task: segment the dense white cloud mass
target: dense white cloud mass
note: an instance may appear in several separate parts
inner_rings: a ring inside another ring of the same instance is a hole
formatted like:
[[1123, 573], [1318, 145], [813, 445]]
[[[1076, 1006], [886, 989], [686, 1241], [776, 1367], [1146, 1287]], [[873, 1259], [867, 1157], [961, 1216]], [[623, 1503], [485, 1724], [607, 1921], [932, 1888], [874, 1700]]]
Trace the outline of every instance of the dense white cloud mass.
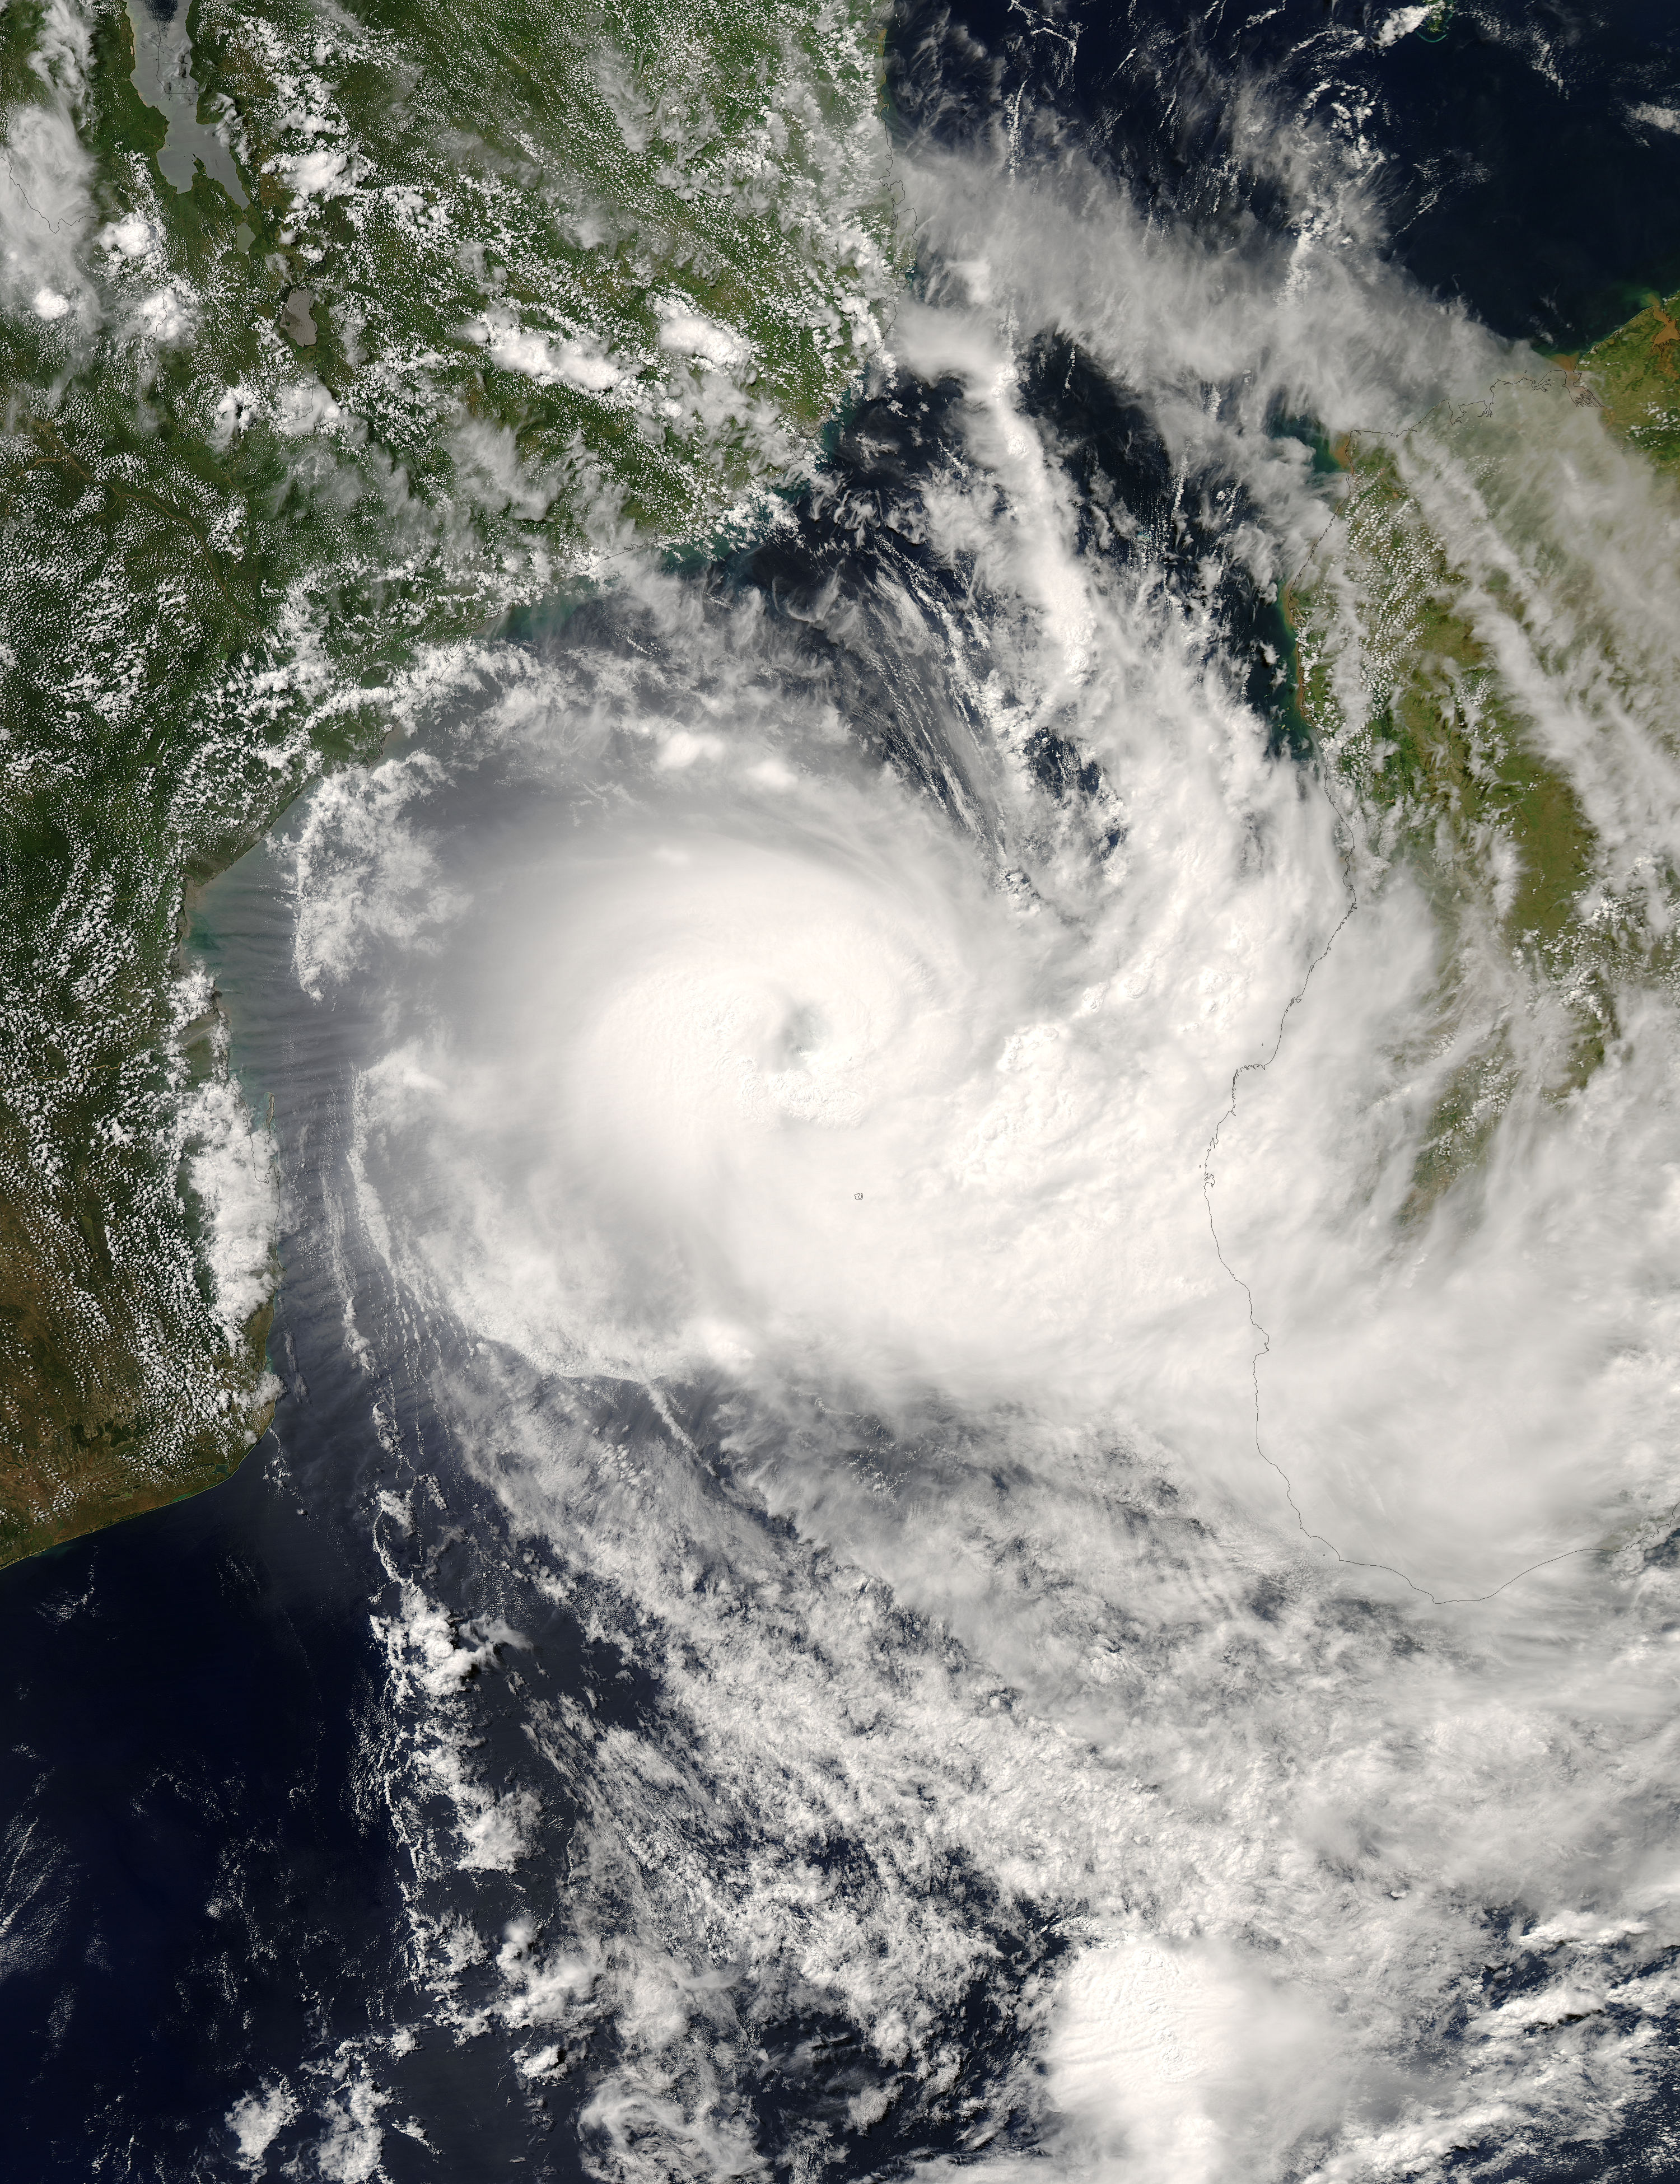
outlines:
[[[1214, 559], [1163, 580], [1201, 502], [1226, 556], [1267, 584], [1297, 564], [1331, 511], [1277, 413], [1393, 426], [1510, 367], [1493, 342], [1374, 267], [1355, 227], [1221, 259], [1143, 221], [1089, 176], [1031, 185], [951, 160], [913, 176], [934, 271], [896, 331], [898, 382], [956, 385], [943, 454], [881, 522], [867, 598], [837, 580], [798, 623], [633, 571], [586, 637], [464, 661], [451, 730], [319, 794], [295, 839], [303, 983], [363, 1005], [342, 1215], [392, 1285], [346, 1279], [359, 1341], [408, 1351], [533, 1569], [658, 1682], [646, 1726], [532, 1718], [531, 1737], [578, 1807], [564, 1934], [415, 1931], [442, 2007], [472, 1951], [502, 1965], [501, 2016], [545, 2072], [581, 2025], [614, 2030], [584, 2120], [598, 2172], [627, 2178], [770, 2174], [750, 2093], [775, 2026], [821, 2011], [856, 2043], [847, 2129], [863, 2133], [970, 2079], [960, 2138], [915, 2173], [1108, 2177], [1143, 2184], [1426, 2176], [1476, 2148], [1592, 2136], [1639, 2098], [1680, 1934], [1672, 1826], [1675, 1577], [1654, 1549], [1672, 1504], [1680, 1165], [1672, 1002], [1629, 993], [1605, 1064], [1567, 1097], [1547, 1088], [1545, 1005], [1512, 1011], [1504, 960], [1482, 967], [1527, 1070], [1477, 1166], [1415, 1220], [1399, 1217], [1452, 1050], [1442, 1028], [1443, 930], [1426, 893], [1310, 767], [1273, 755], [1222, 644]], [[1639, 467], [1569, 421], [1534, 447], [1518, 526], [1471, 471], [1419, 477], [1470, 571], [1499, 558], [1521, 590], [1536, 716], [1592, 807], [1617, 884], [1680, 816], [1658, 688], [1678, 628], [1630, 593], [1634, 670], [1583, 665], [1584, 595], [1557, 577], [1564, 537], [1675, 524]], [[1180, 528], [1110, 554], [1135, 516], [1090, 488], [1026, 393], [1031, 343], [1054, 327], [1142, 407], [1178, 481]], [[537, 1858], [535, 1813], [473, 1781], [436, 1609], [419, 1588], [386, 1639], [430, 1781], [453, 1787], [467, 1870]], [[1093, 771], [1079, 796], [1051, 795], [1032, 762], [1047, 734]], [[887, 763], [831, 664], [866, 663]], [[987, 1991], [1000, 2031], [976, 2064], [965, 1998]], [[604, 1384], [646, 1389], [640, 1410], [602, 1408]]]

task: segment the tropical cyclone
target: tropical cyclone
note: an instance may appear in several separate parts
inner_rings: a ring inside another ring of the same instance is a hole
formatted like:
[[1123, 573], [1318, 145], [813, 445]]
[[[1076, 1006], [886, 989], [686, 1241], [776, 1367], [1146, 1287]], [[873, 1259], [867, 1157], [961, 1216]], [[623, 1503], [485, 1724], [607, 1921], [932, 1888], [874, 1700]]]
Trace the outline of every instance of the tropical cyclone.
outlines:
[[167, 7], [56, 0], [8, 12], [0, 36], [0, 329], [7, 399], [0, 459], [0, 1555], [6, 1561], [222, 1478], [265, 1424], [275, 1389], [263, 1357], [274, 1282], [271, 1159], [228, 1074], [225, 1028], [209, 984], [180, 960], [188, 890], [241, 853], [324, 767], [375, 754], [438, 660], [540, 595], [600, 576], [620, 550], [715, 538], [809, 463], [815, 433], [877, 342], [901, 265], [879, 101], [880, 27], [873, 5], [732, 0], [704, 9], [614, 0], [587, 19], [537, 6], [200, 7], [178, 21]]
[[1295, 699], [1351, 832], [1383, 864], [1403, 860], [1422, 880], [1442, 941], [1433, 1037], [1454, 1062], [1416, 1174], [1410, 1212], [1417, 1218], [1483, 1149], [1526, 1061], [1562, 1097], [1599, 1067], [1618, 1034], [1618, 1009], [1643, 986], [1672, 988], [1679, 972], [1675, 844], [1649, 844], [1627, 822], [1637, 793], [1630, 728], [1670, 753], [1680, 745], [1674, 710], [1680, 583], [1680, 342], [1673, 335], [1678, 297], [1651, 305], [1586, 354], [1498, 382], [1481, 402], [1444, 404], [1399, 438], [1351, 433], [1329, 451], [1345, 476], [1338, 513], [1282, 601], [1297, 645]]

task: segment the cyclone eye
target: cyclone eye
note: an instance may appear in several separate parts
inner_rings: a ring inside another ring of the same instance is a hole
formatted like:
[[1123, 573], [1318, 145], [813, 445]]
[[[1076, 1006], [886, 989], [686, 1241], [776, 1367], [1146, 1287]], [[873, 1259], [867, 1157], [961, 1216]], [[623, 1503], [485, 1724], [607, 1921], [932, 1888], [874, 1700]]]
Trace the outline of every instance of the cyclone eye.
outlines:
[[819, 1013], [807, 1005], [795, 1005], [790, 1009], [783, 1022], [771, 1059], [771, 1067], [784, 1069], [806, 1068], [824, 1042], [826, 1028]]

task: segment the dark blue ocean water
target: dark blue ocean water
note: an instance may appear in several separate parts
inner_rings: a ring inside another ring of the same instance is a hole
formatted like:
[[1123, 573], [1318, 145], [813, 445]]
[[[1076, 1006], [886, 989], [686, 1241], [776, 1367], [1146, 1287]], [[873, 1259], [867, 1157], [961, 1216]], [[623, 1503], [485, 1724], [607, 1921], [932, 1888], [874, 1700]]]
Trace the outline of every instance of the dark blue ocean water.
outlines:
[[1369, 148], [1394, 258], [1427, 287], [1460, 299], [1498, 333], [1565, 350], [1586, 344], [1680, 282], [1680, 132], [1638, 121], [1639, 108], [1673, 111], [1680, 99], [1680, 14], [1663, 0], [1613, 0], [1595, 8], [1550, 0], [1459, 0], [1438, 39], [1408, 34], [1382, 45], [1374, 36], [1397, 11], [1389, 0], [1282, 0], [1280, 5], [1174, 6], [1143, 0], [1117, 5], [987, 3], [912, 8], [893, 41], [894, 102], [907, 119], [954, 137], [993, 129], [1021, 89], [1028, 141], [1066, 130], [1127, 179], [1141, 203], [1197, 219], [1239, 247], [1249, 225], [1276, 229], [1288, 219], [1279, 188], [1235, 156], [1238, 88], [1261, 88], [1272, 110]]
[[[371, 1581], [320, 1503], [309, 1462], [292, 1459], [274, 1435], [220, 1494], [197, 1499], [7, 1572], [3, 1592], [10, 1657], [3, 1787], [8, 1853], [4, 2002], [11, 2097], [6, 2162], [15, 2176], [86, 2176], [96, 2153], [135, 2176], [191, 2175], [246, 2081], [252, 2055], [311, 2049], [359, 1981], [378, 1981], [390, 1934], [392, 1847], [358, 1821], [349, 1779], [356, 1715], [375, 1692], [366, 1607]], [[340, 1453], [329, 1407], [309, 1436], [317, 1449]]]
[[[8, 2177], [216, 2177], [237, 2174], [226, 2113], [269, 2075], [314, 2057], [330, 2105], [334, 2050], [412, 2017], [401, 1892], [414, 1864], [369, 1765], [378, 1747], [386, 1672], [370, 1615], [391, 1607], [396, 1587], [370, 1547], [365, 1506], [394, 1467], [373, 1427], [373, 1389], [345, 1350], [339, 1295], [324, 1277], [309, 1176], [333, 1108], [319, 1017], [298, 1000], [289, 968], [290, 911], [274, 861], [259, 850], [209, 889], [191, 944], [234, 1002], [236, 1066], [253, 1099], [275, 1093], [275, 1128], [300, 1227], [282, 1239], [286, 1277], [270, 1353], [286, 1387], [274, 1429], [225, 1487], [55, 1551], [0, 1576], [13, 1663], [0, 1803], [8, 1818], [3, 2009], [12, 2086], [3, 2170]], [[520, 2087], [501, 2049], [431, 2041], [387, 2060], [373, 2084], [403, 2116], [422, 2115], [428, 2144], [389, 2136], [383, 2165], [392, 2177], [560, 2174], [541, 2159], [553, 2117]], [[572, 1692], [598, 1684], [609, 1710], [626, 1696], [617, 1657], [598, 1664], [577, 1630], [525, 1590], [515, 1602], [499, 1565], [495, 1606], [515, 1608], [532, 1645], [520, 1662], [527, 1688], [554, 1676]], [[407, 1552], [442, 1585], [463, 1617], [485, 1604], [484, 1586], [447, 1505], [425, 1508]], [[504, 1690], [488, 1679], [481, 1732], [492, 1741], [514, 1737]]]
[[[344, 1348], [340, 1293], [325, 1269], [309, 1177], [331, 1134], [341, 1075], [325, 1031], [294, 1003], [287, 913], [274, 863], [261, 852], [209, 890], [192, 943], [215, 972], [234, 1022], [236, 1064], [254, 1100], [273, 1099], [291, 1219], [272, 1357], [286, 1389], [274, 1431], [226, 1486], [0, 1574], [9, 1678], [0, 1788], [6, 1854], [0, 1893], [0, 2043], [8, 2083], [3, 2169], [8, 2180], [230, 2177], [238, 2173], [225, 2119], [233, 2103], [307, 2057], [330, 2098], [332, 2058], [410, 2009], [403, 1891], [414, 1875], [412, 1848], [369, 1768], [381, 1742], [385, 1664], [370, 1621], [394, 1591], [359, 1514], [398, 1463], [374, 1428], [370, 1383]], [[1631, 107], [1680, 104], [1680, 25], [1672, 8], [1457, 7], [1439, 42], [1408, 37], [1378, 53], [1344, 35], [1367, 11], [1296, 0], [1278, 9], [911, 9], [894, 29], [893, 95], [903, 125], [955, 136], [995, 125], [1003, 99], [1021, 86], [1152, 202], [1241, 238], [1281, 217], [1268, 187], [1232, 163], [1232, 99], [1256, 79], [1313, 113], [1359, 105], [1378, 149], [1399, 259], [1503, 332], [1567, 345], [1605, 329], [1680, 262], [1680, 135], [1629, 125]], [[424, 2140], [387, 2129], [382, 2159], [389, 2176], [471, 2180], [581, 2173], [565, 2084], [534, 2092], [494, 2037], [458, 2042], [424, 2037], [378, 2065], [387, 2119], [418, 2119]], [[443, 1497], [402, 1549], [463, 1618], [503, 1613], [531, 1638], [523, 1680], [633, 1719], [646, 1696], [497, 1554], [493, 1516], [447, 1506], [471, 1491], [438, 1448]], [[834, 450], [846, 491], [765, 550], [693, 581], [761, 588], [785, 614], [804, 588], [836, 580], [867, 594], [873, 563], [852, 519], [923, 463], [940, 439], [937, 391], [907, 390], [893, 414], [861, 412]], [[1036, 397], [1131, 507], [1146, 519], [1170, 482], [1125, 394], [1044, 358]], [[852, 728], [865, 748], [893, 739], [938, 795], [948, 755], [915, 746], [914, 703], [874, 683], [861, 658], [832, 664]], [[474, 1685], [481, 1736], [507, 1780], [518, 1775], [520, 1708], [498, 1671]], [[1270, 607], [1233, 578], [1223, 616], [1264, 705]], [[1047, 779], [1077, 778], [1080, 755], [1047, 744], [1037, 758]], [[784, 2072], [764, 2116], [820, 2094]], [[976, 1996], [971, 2031], [977, 2052], [997, 2033]], [[1608, 2174], [1560, 2152], [1557, 2175]], [[877, 2167], [896, 2156], [885, 2144], [858, 2151]]]

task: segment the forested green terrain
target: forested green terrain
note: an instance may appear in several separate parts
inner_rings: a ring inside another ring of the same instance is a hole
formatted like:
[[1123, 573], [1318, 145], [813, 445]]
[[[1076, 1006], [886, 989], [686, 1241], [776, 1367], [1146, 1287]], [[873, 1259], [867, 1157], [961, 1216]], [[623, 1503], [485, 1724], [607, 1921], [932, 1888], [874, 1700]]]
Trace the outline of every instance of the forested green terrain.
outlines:
[[251, 844], [323, 767], [374, 755], [399, 714], [406, 680], [522, 603], [600, 575], [624, 545], [676, 545], [713, 537], [809, 463], [814, 435], [877, 339], [898, 263], [872, 5], [620, 0], [597, 7], [200, 2], [186, 18], [106, 0], [12, 0], [0, 20], [0, 1561], [224, 1476], [259, 1432], [273, 1399], [263, 1355], [274, 1279], [269, 1149], [226, 1075], [225, 1033], [209, 985], [185, 972], [179, 948], [192, 888]]
[[[1680, 355], [1679, 297], [1652, 305], [1587, 354], [1497, 384], [1484, 402], [1444, 406], [1399, 440], [1355, 434], [1335, 448], [1346, 494], [1310, 561], [1286, 589], [1283, 606], [1297, 639], [1297, 701], [1343, 801], [1380, 861], [1402, 861], [1421, 879], [1444, 937], [1435, 1048], [1449, 1063], [1415, 1178], [1412, 1210], [1418, 1217], [1477, 1156], [1529, 1056], [1560, 1096], [1587, 1079], [1616, 1032], [1616, 994], [1677, 976], [1676, 875], [1665, 866], [1631, 870], [1591, 808], [1594, 773], [1615, 771], [1617, 714], [1646, 716], [1656, 741], [1675, 747], [1680, 729], [1680, 632], [1647, 627], [1680, 571]], [[1652, 465], [1630, 476], [1618, 441]]]

